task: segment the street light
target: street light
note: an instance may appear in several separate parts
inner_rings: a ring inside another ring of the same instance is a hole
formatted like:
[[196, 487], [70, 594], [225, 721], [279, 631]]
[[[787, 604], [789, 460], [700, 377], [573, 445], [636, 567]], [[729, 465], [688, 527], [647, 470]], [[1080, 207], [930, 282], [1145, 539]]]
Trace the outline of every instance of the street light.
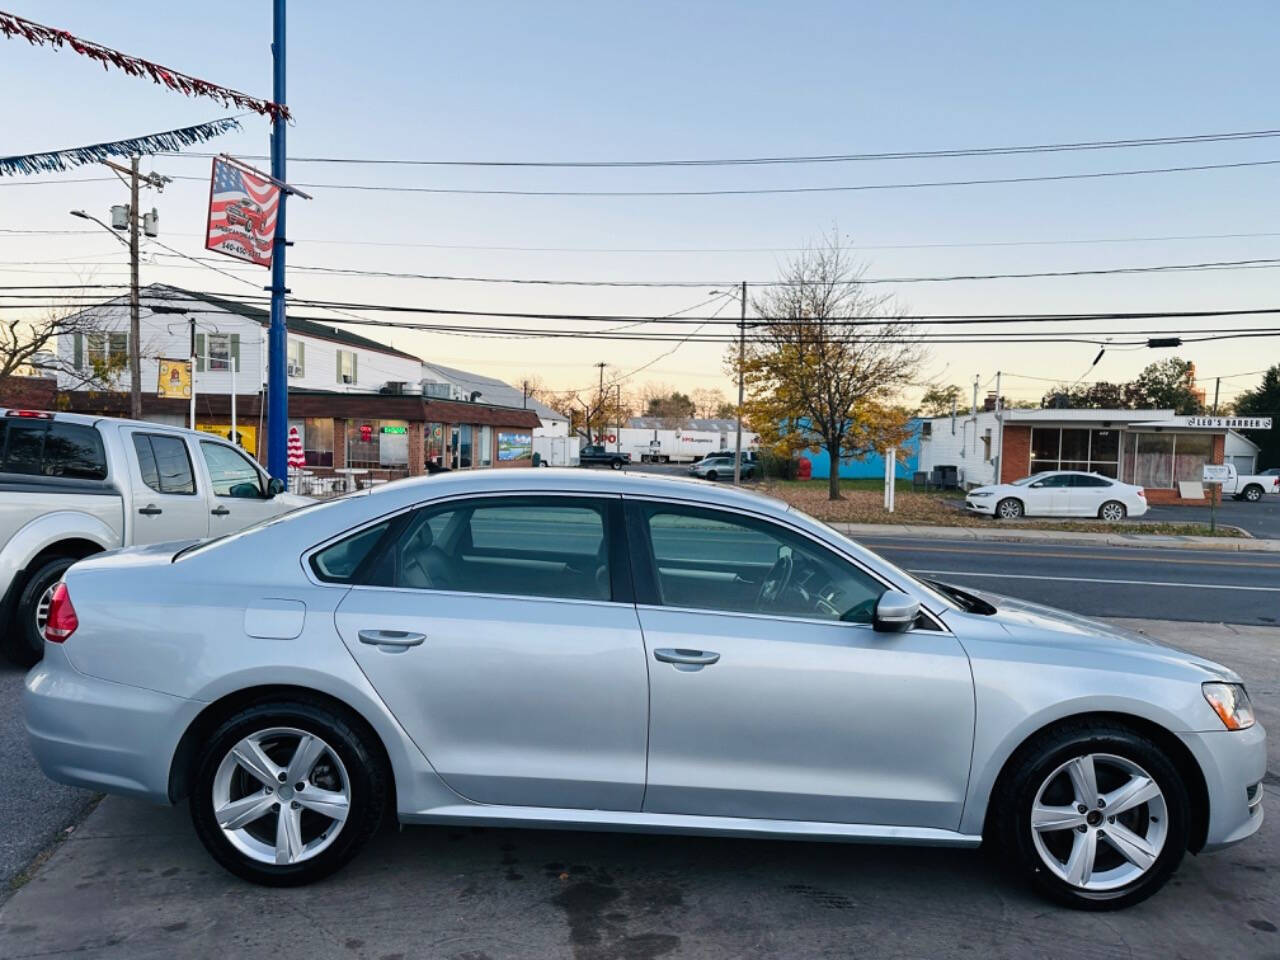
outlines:
[[96, 223], [109, 233], [112, 237], [128, 248], [129, 243], [123, 238], [111, 227], [100, 219], [88, 214], [83, 210], [70, 210], [70, 215]]

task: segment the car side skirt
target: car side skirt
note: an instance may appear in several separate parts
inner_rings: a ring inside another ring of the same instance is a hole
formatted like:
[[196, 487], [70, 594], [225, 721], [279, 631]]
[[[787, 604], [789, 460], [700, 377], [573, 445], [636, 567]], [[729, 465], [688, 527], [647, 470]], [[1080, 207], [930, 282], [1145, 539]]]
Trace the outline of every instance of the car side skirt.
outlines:
[[981, 836], [934, 828], [919, 828], [888, 825], [854, 824], [671, 814], [634, 811], [588, 810], [473, 804], [458, 804], [417, 812], [399, 812], [399, 818], [402, 823], [471, 825], [586, 830], [591, 831], [705, 835], [934, 846], [977, 847], [982, 841]]

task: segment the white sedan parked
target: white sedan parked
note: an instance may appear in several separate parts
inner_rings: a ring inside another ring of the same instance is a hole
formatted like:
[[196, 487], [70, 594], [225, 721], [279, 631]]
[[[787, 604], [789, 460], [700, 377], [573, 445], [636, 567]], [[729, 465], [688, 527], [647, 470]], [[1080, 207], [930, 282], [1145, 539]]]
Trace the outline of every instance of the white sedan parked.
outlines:
[[1096, 474], [1076, 471], [1058, 471], [1037, 474], [1008, 483], [976, 488], [966, 494], [966, 508], [971, 511], [1006, 519], [1016, 519], [1023, 516], [1065, 516], [1096, 517], [1111, 522], [1144, 515], [1148, 508], [1143, 487], [1125, 483]]

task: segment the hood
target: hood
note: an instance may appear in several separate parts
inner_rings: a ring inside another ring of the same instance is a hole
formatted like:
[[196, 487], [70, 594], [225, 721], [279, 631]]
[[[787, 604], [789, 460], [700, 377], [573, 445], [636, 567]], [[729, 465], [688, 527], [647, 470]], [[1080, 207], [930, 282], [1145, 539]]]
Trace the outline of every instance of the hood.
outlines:
[[1015, 642], [1039, 645], [1048, 645], [1080, 652], [1095, 651], [1100, 661], [1118, 656], [1131, 660], [1145, 661], [1163, 673], [1173, 670], [1194, 674], [1193, 679], [1242, 682], [1238, 674], [1223, 665], [1191, 653], [1185, 652], [1138, 632], [1040, 604], [1001, 595], [983, 592], [965, 587], [965, 591], [983, 599], [996, 608], [996, 613], [982, 619], [998, 624]]

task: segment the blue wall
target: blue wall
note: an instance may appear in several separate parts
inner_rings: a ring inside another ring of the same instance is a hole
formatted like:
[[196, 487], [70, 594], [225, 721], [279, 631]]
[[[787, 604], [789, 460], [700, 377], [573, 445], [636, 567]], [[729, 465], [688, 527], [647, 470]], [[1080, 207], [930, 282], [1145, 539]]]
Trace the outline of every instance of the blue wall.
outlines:
[[[921, 421], [913, 418], [910, 422], [911, 436], [899, 450], [896, 477], [909, 480], [918, 468], [919, 438]], [[885, 468], [883, 457], [876, 452], [863, 459], [840, 462], [838, 475], [842, 478], [884, 478]], [[813, 478], [828, 478], [830, 469], [830, 457], [824, 449], [817, 452], [806, 450], [799, 455], [811, 461]]]

